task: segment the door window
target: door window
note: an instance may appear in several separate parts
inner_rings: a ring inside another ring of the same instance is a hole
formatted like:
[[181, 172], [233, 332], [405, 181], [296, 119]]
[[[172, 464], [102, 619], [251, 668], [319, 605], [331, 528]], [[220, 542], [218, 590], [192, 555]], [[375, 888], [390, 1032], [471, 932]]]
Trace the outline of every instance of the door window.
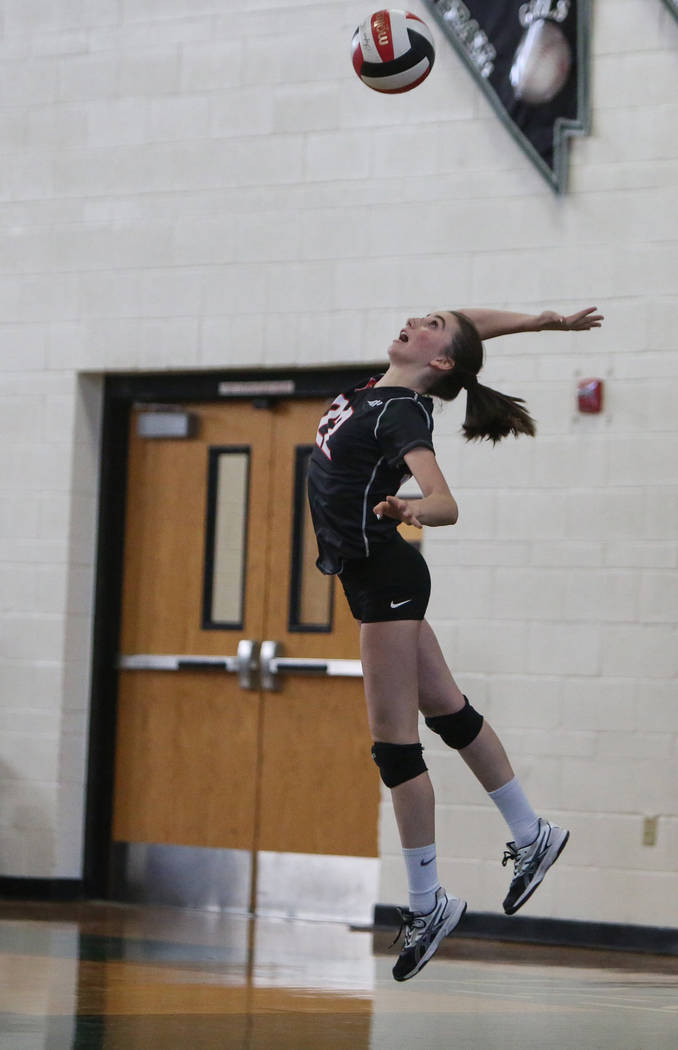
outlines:
[[291, 569], [289, 631], [302, 631], [332, 632], [333, 585], [333, 577], [321, 574], [316, 567], [317, 548], [306, 491], [308, 464], [313, 446], [296, 446], [294, 480], [294, 512]]
[[250, 449], [246, 447], [211, 447], [209, 451], [203, 615], [203, 629], [242, 629], [244, 621], [245, 570], [247, 558], [247, 513], [249, 493]]

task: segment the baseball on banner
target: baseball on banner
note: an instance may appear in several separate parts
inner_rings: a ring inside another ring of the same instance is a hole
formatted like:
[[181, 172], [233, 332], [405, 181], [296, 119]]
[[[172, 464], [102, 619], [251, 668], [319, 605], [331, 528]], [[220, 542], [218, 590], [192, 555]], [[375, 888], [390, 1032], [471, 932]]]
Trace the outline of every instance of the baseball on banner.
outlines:
[[406, 92], [417, 86], [428, 76], [434, 63], [435, 53], [432, 35], [427, 25], [416, 14], [396, 9], [384, 9], [374, 13], [363, 21], [356, 29], [352, 40], [352, 56], [354, 69], [359, 78], [370, 88], [381, 93], [393, 94]]
[[547, 104], [562, 90], [569, 76], [572, 63], [572, 55], [570, 46], [560, 27], [551, 19], [536, 19], [529, 26], [516, 52], [510, 74], [510, 81], [517, 99], [534, 106]]

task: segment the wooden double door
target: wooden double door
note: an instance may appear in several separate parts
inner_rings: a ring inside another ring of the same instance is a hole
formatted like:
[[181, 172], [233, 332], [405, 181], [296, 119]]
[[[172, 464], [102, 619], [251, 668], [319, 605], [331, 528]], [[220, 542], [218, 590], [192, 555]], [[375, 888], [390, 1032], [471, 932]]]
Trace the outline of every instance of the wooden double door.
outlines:
[[[113, 822], [113, 842], [247, 851], [376, 857], [379, 779], [369, 755], [369, 738], [359, 666], [358, 633], [337, 580], [321, 576], [314, 564], [316, 551], [305, 498], [305, 469], [325, 400], [315, 399], [255, 403], [247, 401], [182, 405], [171, 413], [135, 408], [130, 421]], [[187, 436], [169, 436], [176, 424]]]

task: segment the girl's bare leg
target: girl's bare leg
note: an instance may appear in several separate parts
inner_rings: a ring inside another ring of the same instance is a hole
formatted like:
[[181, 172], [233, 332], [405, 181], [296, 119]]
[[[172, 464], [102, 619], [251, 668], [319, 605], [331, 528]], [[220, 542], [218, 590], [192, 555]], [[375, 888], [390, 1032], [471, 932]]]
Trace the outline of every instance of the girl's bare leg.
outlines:
[[[373, 740], [396, 744], [410, 744], [419, 742], [418, 721], [418, 652], [421, 621], [407, 620], [361, 624], [361, 654], [368, 719]], [[428, 773], [424, 773], [390, 790], [403, 848], [416, 848], [433, 843], [435, 838], [434, 794]]]
[[[464, 698], [455, 681], [445, 660], [434, 632], [427, 621], [423, 621], [419, 635], [418, 658], [419, 707], [426, 718], [457, 712], [464, 706]], [[478, 735], [467, 747], [461, 749], [459, 753], [486, 791], [494, 791], [513, 779], [514, 772], [501, 742], [486, 719]]]

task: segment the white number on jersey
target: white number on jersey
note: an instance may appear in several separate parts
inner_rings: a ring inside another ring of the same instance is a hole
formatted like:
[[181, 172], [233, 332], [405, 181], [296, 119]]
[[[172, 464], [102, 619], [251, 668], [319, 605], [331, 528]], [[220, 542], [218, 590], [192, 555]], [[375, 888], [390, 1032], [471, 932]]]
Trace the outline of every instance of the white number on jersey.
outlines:
[[328, 442], [330, 438], [338, 428], [352, 416], [353, 409], [343, 394], [339, 394], [330, 408], [320, 421], [316, 437], [316, 443], [328, 459], [332, 458]]

